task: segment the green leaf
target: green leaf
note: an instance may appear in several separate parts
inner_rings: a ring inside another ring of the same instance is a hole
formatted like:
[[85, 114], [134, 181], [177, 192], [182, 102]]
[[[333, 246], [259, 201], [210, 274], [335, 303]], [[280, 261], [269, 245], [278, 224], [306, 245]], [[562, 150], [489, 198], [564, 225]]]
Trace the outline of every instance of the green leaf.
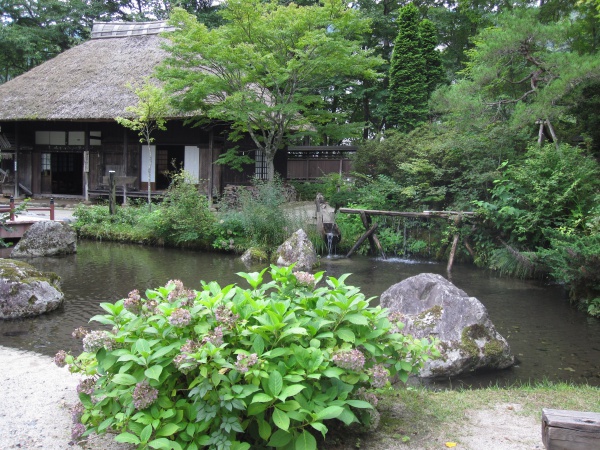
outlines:
[[317, 450], [317, 445], [316, 440], [313, 435], [308, 432], [309, 431], [304, 430], [295, 440], [295, 450]]
[[346, 403], [347, 404], [353, 407], [358, 408], [369, 409], [373, 409], [373, 407], [369, 402], [361, 400], [355, 400], [351, 399], [345, 401]]
[[115, 324], [114, 320], [107, 317], [108, 316], [100, 315], [95, 315], [89, 320], [92, 321], [98, 322], [105, 325], [113, 325]]
[[158, 381], [161, 374], [164, 368], [160, 365], [155, 365], [146, 369], [144, 373], [148, 378], [153, 379]]
[[290, 433], [280, 429], [273, 433], [270, 440], [267, 445], [271, 447], [277, 447], [275, 448], [283, 447], [290, 443], [292, 439], [292, 435]]
[[268, 388], [271, 395], [276, 396], [280, 394], [282, 390], [283, 386], [283, 380], [281, 375], [276, 369], [269, 375], [268, 384]]
[[275, 408], [273, 411], [273, 415], [272, 417], [274, 422], [277, 427], [283, 430], [289, 430], [290, 420], [287, 414], [279, 409]]
[[155, 449], [159, 449], [170, 450], [172, 446], [172, 441], [169, 440], [163, 437], [156, 439], [148, 443], [148, 446]]
[[125, 432], [118, 435], [114, 438], [115, 441], [121, 443], [127, 443], [134, 444], [136, 445], [141, 443], [140, 439], [136, 436], [130, 433], [126, 432]]
[[261, 356], [264, 351], [265, 345], [264, 340], [260, 335], [256, 335], [256, 336], [253, 341], [252, 346], [253, 349], [255, 353], [259, 356]]
[[115, 374], [112, 379], [112, 380], [115, 384], [126, 385], [132, 385], [138, 383], [137, 379], [133, 376], [129, 374], [121, 373], [117, 374]]
[[354, 342], [355, 340], [355, 335], [350, 329], [346, 328], [341, 328], [339, 329], [338, 329], [336, 333], [337, 333], [338, 337], [346, 342]]
[[152, 429], [152, 425], [149, 424], [143, 429], [140, 435], [140, 439], [143, 443], [148, 442], [152, 434], [153, 428]]
[[356, 313], [358, 314], [350, 314], [346, 316], [345, 316], [344, 320], [348, 321], [356, 325], [369, 325], [368, 319], [364, 316], [361, 314]]
[[251, 403], [248, 408], [247, 413], [248, 416], [253, 416], [261, 413], [266, 410], [269, 406], [265, 403]]
[[156, 432], [156, 436], [163, 436], [167, 437], [172, 435], [178, 431], [180, 427], [177, 425], [173, 423], [167, 423]]
[[305, 389], [305, 386], [298, 384], [293, 384], [295, 385], [286, 386], [283, 390], [280, 395], [276, 396], [282, 401], [284, 401], [289, 397], [293, 397], [304, 389]]
[[315, 415], [314, 419], [318, 421], [331, 419], [336, 418], [344, 412], [344, 408], [340, 406], [329, 406], [320, 411]]
[[328, 429], [323, 423], [319, 422], [312, 422], [310, 425], [315, 429], [318, 431], [325, 437], [327, 432], [328, 432]]
[[270, 425], [267, 421], [263, 420], [259, 420], [258, 422], [259, 434], [262, 439], [266, 441], [268, 440], [272, 433], [272, 430]]
[[258, 403], [269, 402], [273, 400], [275, 398], [265, 393], [262, 392], [255, 394], [253, 398], [252, 399], [252, 403]]
[[149, 345], [148, 341], [142, 338], [137, 340], [135, 346], [137, 351], [145, 357], [149, 355], [151, 351], [150, 345]]
[[331, 378], [337, 378], [344, 373], [344, 370], [340, 368], [336, 367], [329, 367], [322, 372], [323, 375], [328, 377]]

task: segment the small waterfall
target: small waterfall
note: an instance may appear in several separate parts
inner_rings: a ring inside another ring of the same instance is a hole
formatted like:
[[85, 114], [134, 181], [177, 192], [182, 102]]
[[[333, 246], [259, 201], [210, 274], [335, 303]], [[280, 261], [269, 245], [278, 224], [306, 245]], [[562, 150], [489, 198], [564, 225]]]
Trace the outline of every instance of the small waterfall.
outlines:
[[335, 254], [335, 245], [334, 241], [335, 236], [333, 232], [328, 232], [325, 234], [326, 240], [326, 244], [328, 252], [328, 257], [334, 256]]

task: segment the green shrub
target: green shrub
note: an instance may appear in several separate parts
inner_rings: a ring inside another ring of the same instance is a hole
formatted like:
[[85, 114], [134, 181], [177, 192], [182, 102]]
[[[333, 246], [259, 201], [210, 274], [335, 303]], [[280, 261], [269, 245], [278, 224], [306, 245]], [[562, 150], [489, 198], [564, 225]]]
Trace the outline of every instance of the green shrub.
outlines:
[[327, 421], [335, 419], [349, 425], [354, 423], [371, 424], [378, 418], [371, 402], [374, 396], [365, 389], [389, 387], [389, 378], [397, 376], [405, 382], [435, 350], [432, 344], [400, 334], [399, 317], [379, 307], [371, 307], [359, 289], [345, 284], [346, 276], [326, 279], [327, 286], [316, 287], [324, 274], [292, 273], [292, 267], [278, 268], [271, 266], [269, 283], [263, 280], [267, 268], [259, 273], [239, 273], [251, 286], [245, 290], [232, 284], [221, 288], [216, 282], [204, 283], [201, 291], [187, 291], [179, 281], [170, 281], [165, 287], [147, 291], [144, 299], [134, 290], [127, 299], [100, 305], [108, 314], [95, 316], [91, 319], [111, 327], [111, 331], [93, 331], [83, 337], [84, 352], [77, 359], [60, 351], [54, 360], [60, 365], [68, 363], [72, 371], [87, 375], [78, 388], [81, 404], [74, 406], [74, 438], [91, 433], [117, 432], [116, 441], [135, 444], [140, 448], [171, 449], [243, 449], [273, 447], [285, 449], [316, 449], [315, 433], [328, 433]]
[[202, 241], [208, 242], [212, 240], [213, 229], [216, 219], [209, 209], [207, 198], [199, 193], [198, 188], [190, 174], [183, 170], [173, 174], [171, 183], [158, 207], [152, 216], [152, 225], [156, 236], [163, 239], [167, 242], [178, 244], [195, 243]]
[[270, 181], [254, 179], [252, 189], [240, 192], [240, 202], [239, 217], [245, 234], [250, 244], [271, 251], [280, 245], [294, 232], [293, 221], [288, 213], [283, 207], [285, 200], [283, 181], [277, 179]]
[[568, 286], [571, 301], [578, 304], [591, 315], [600, 317], [600, 234], [596, 233], [585, 235], [566, 234], [558, 232], [551, 232], [550, 237], [551, 244], [550, 249], [539, 250], [538, 255], [550, 270], [552, 276], [558, 281]]
[[156, 241], [151, 225], [149, 225], [151, 213], [146, 204], [137, 205], [133, 204], [130, 206], [117, 208], [114, 215], [110, 214], [108, 205], [96, 205], [90, 206], [79, 204], [74, 213], [76, 220], [73, 226], [81, 237], [130, 242], [152, 242]]

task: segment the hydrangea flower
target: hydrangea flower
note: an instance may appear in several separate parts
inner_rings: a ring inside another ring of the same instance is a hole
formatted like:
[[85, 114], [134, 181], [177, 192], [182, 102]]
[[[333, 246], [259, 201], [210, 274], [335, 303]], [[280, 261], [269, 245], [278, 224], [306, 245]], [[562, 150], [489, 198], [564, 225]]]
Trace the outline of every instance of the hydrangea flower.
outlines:
[[124, 300], [123, 304], [124, 308], [131, 312], [138, 315], [141, 311], [142, 307], [141, 297], [138, 290], [136, 289], [128, 293], [128, 298]]
[[187, 310], [182, 308], [176, 308], [171, 314], [168, 319], [169, 323], [174, 326], [182, 328], [190, 324], [192, 320], [191, 313]]
[[83, 339], [89, 332], [89, 330], [88, 330], [83, 327], [77, 327], [72, 333], [72, 337], [76, 339]]
[[220, 326], [215, 328], [206, 335], [202, 340], [202, 344], [205, 344], [209, 342], [216, 347], [218, 347], [222, 345], [224, 341], [223, 340], [223, 334], [222, 327]]
[[389, 371], [381, 364], [379, 364], [374, 366], [370, 369], [369, 373], [371, 377], [371, 385], [376, 388], [382, 388], [386, 386], [389, 379]]
[[158, 390], [150, 386], [147, 380], [143, 380], [142, 382], [137, 383], [133, 391], [132, 395], [134, 406], [137, 410], [142, 410], [147, 408], [153, 404], [157, 400], [158, 396]]
[[360, 371], [364, 366], [365, 362], [365, 358], [361, 351], [357, 349], [350, 350], [341, 350], [337, 352], [333, 355], [332, 359], [335, 365], [341, 368], [356, 371]]
[[86, 426], [81, 423], [77, 423], [72, 426], [71, 436], [72, 440], [77, 441], [78, 441], [85, 432], [86, 430]]
[[239, 319], [239, 315], [235, 314], [228, 308], [224, 305], [221, 305], [215, 309], [215, 315], [216, 321], [225, 326], [231, 329], [235, 326], [236, 321]]
[[90, 353], [94, 353], [100, 349], [104, 347], [108, 350], [112, 350], [114, 342], [112, 338], [107, 331], [91, 331], [83, 337], [83, 345], [84, 351]]
[[74, 424], [79, 423], [83, 414], [85, 410], [85, 409], [84, 405], [80, 402], [78, 402], [78, 403], [71, 407], [70, 409], [71, 417]]
[[294, 273], [295, 276], [297, 280], [297, 284], [303, 286], [310, 287], [314, 287], [315, 283], [315, 276], [312, 274], [307, 272], [301, 271], [299, 271]]
[[66, 366], [66, 361], [65, 361], [67, 354], [64, 350], [59, 350], [56, 354], [54, 358], [54, 362], [58, 367], [62, 367]]
[[191, 340], [187, 340], [185, 344], [180, 348], [180, 354], [176, 356], [173, 360], [174, 364], [179, 371], [186, 374], [190, 372], [198, 366], [198, 361], [194, 358], [190, 357], [190, 354], [195, 353], [200, 347], [202, 345], [195, 341]]
[[258, 358], [256, 353], [249, 355], [237, 354], [237, 361], [235, 365], [237, 370], [241, 373], [245, 373], [248, 372], [249, 368], [253, 366], [258, 363]]
[[191, 290], [185, 288], [181, 280], [169, 280], [167, 286], [171, 285], [175, 285], [175, 287], [169, 294], [167, 298], [169, 302], [174, 302], [177, 300], [182, 299], [181, 304], [185, 306], [191, 305], [196, 297], [196, 294]]
[[77, 385], [76, 389], [78, 393], [84, 393], [90, 395], [94, 394], [95, 384], [95, 379], [93, 378], [85, 378]]

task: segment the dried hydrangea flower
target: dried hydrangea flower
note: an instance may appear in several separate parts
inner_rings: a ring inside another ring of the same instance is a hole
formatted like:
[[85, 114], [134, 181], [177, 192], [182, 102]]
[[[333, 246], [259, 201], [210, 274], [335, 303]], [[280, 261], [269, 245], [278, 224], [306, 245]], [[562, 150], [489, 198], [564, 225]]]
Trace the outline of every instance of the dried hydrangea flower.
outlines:
[[150, 386], [147, 380], [143, 380], [142, 382], [137, 383], [133, 391], [132, 395], [134, 406], [137, 410], [141, 410], [145, 409], [150, 406], [155, 402], [158, 397], [158, 390]]
[[128, 298], [124, 300], [123, 306], [127, 310], [135, 314], [139, 314], [142, 309], [142, 304], [141, 297], [138, 290], [136, 289], [128, 293]]
[[65, 367], [66, 365], [66, 361], [65, 361], [67, 354], [64, 350], [59, 350], [56, 354], [54, 358], [54, 363], [59, 367]]
[[365, 362], [365, 358], [361, 351], [357, 349], [350, 350], [341, 350], [337, 352], [333, 355], [332, 359], [335, 365], [341, 368], [356, 371], [360, 371], [364, 366]]
[[188, 310], [181, 308], [175, 308], [172, 312], [168, 319], [170, 324], [176, 327], [184, 327], [190, 324], [192, 320], [191, 314]]
[[230, 329], [234, 327], [236, 322], [239, 318], [239, 315], [235, 314], [228, 308], [224, 305], [219, 305], [215, 311], [215, 315], [216, 321]]
[[405, 315], [398, 311], [392, 311], [388, 314], [388, 318], [389, 322], [393, 325], [390, 328], [389, 332], [392, 334], [400, 333], [401, 329], [398, 324], [399, 322], [403, 322], [405, 319]]
[[196, 297], [196, 294], [191, 290], [185, 288], [183, 284], [180, 280], [169, 280], [167, 286], [173, 285], [176, 287], [169, 293], [167, 298], [169, 302], [174, 302], [177, 300], [182, 300], [181, 304], [184, 306], [188, 306], [192, 304]]
[[73, 423], [79, 423], [81, 419], [81, 417], [85, 411], [85, 409], [84, 405], [80, 402], [78, 402], [78, 403], [71, 407], [70, 410], [71, 416]]
[[222, 345], [224, 341], [223, 340], [223, 333], [222, 328], [223, 327], [219, 326], [210, 331], [202, 340], [202, 344], [205, 344], [209, 342], [216, 347], [218, 347]]
[[83, 345], [84, 351], [90, 353], [94, 353], [100, 349], [105, 348], [108, 350], [112, 350], [114, 343], [112, 338], [107, 331], [90, 331], [83, 339]]
[[78, 441], [85, 432], [86, 430], [86, 426], [81, 423], [77, 423], [72, 426], [71, 436], [72, 440], [77, 441]]
[[88, 395], [93, 395], [96, 383], [96, 382], [94, 378], [85, 378], [77, 385], [76, 389], [78, 393], [84, 393]]
[[258, 358], [256, 353], [249, 355], [237, 354], [237, 361], [235, 365], [237, 370], [241, 373], [245, 373], [248, 372], [249, 368], [253, 366], [258, 363]]
[[194, 358], [190, 357], [190, 354], [194, 353], [200, 348], [201, 344], [195, 341], [191, 340], [187, 340], [185, 344], [180, 348], [180, 354], [176, 356], [173, 360], [174, 364], [179, 371], [185, 374], [189, 373], [199, 365], [198, 361]]
[[78, 339], [83, 339], [89, 332], [90, 331], [86, 329], [83, 327], [77, 327], [72, 333], [72, 337]]
[[386, 386], [389, 379], [389, 371], [381, 364], [379, 364], [374, 366], [370, 369], [369, 373], [371, 377], [371, 385], [376, 388], [382, 388]]

